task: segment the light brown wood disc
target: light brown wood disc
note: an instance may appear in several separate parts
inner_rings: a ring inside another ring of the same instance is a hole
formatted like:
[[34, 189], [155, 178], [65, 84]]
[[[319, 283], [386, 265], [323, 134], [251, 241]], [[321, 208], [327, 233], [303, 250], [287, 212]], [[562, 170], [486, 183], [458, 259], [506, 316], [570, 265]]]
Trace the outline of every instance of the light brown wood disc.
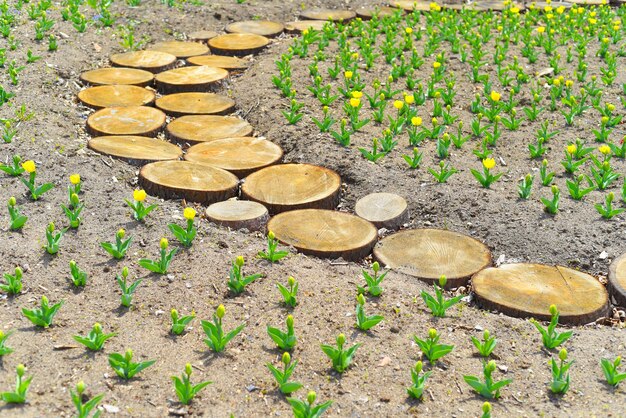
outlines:
[[116, 66], [141, 69], [155, 73], [161, 72], [173, 67], [176, 61], [176, 56], [171, 54], [159, 51], [154, 51], [143, 50], [139, 51], [133, 51], [124, 53], [114, 54], [110, 57], [111, 63]]
[[191, 33], [188, 34], [188, 36], [189, 40], [199, 42], [197, 41], [206, 43], [208, 40], [218, 36], [218, 33], [214, 31], [206, 30], [202, 30], [198, 31], [195, 31]]
[[212, 93], [199, 93], [190, 92], [186, 93], [177, 93], [160, 97], [156, 100], [155, 105], [169, 115], [174, 116], [180, 116], [192, 114], [211, 114], [220, 115], [229, 113], [233, 111], [235, 106], [235, 101], [225, 96]]
[[341, 183], [340, 177], [336, 172], [324, 167], [307, 164], [282, 164], [267, 167], [249, 175], [242, 187], [242, 197], [264, 204], [272, 214], [291, 210], [308, 208], [323, 209], [333, 209], [338, 205]]
[[240, 229], [245, 228], [251, 231], [264, 230], [269, 218], [268, 210], [262, 205], [256, 202], [241, 200], [231, 200], [215, 203], [209, 206], [206, 211], [206, 217], [211, 221], [219, 225], [225, 226], [234, 229]]
[[273, 232], [278, 240], [286, 244], [291, 245], [303, 253], [326, 258], [341, 258], [351, 261], [361, 259], [369, 254], [377, 239], [377, 231], [375, 226], [369, 222], [356, 216], [347, 213], [330, 210], [312, 209], [303, 209], [282, 213], [269, 220], [268, 230]]
[[105, 108], [97, 111], [87, 118], [87, 127], [90, 134], [94, 136], [105, 135], [126, 135], [155, 136], [161, 129], [165, 123], [166, 116], [162, 111], [150, 107], [140, 106], [131, 106], [127, 107], [121, 107]]
[[148, 50], [164, 52], [175, 56], [179, 59], [185, 59], [194, 56], [203, 55], [209, 53], [209, 48], [204, 44], [196, 42], [174, 41], [166, 41], [164, 42], [159, 42], [154, 45]]
[[168, 138], [181, 142], [207, 142], [225, 138], [247, 136], [251, 134], [253, 130], [251, 125], [244, 120], [230, 116], [198, 115], [187, 115], [176, 119], [167, 125], [166, 131]]
[[178, 160], [182, 155], [182, 150], [177, 146], [165, 141], [141, 136], [103, 136], [92, 138], [88, 143], [89, 148], [99, 153], [116, 157], [137, 165], [142, 165], [149, 162], [168, 160]]
[[618, 306], [626, 307], [626, 254], [619, 257], [612, 262], [609, 268], [608, 282], [607, 286], [611, 294], [615, 300]]
[[185, 160], [200, 163], [212, 165], [226, 170], [241, 178], [245, 177], [253, 172], [276, 163], [282, 159], [283, 153], [282, 149], [277, 145], [265, 139], [253, 137], [237, 137], [235, 138], [226, 138], [198, 144], [190, 147], [185, 155]]
[[337, 21], [347, 21], [352, 19], [356, 17], [356, 13], [354, 11], [348, 10], [330, 9], [321, 8], [317, 9], [311, 9], [303, 11], [300, 15], [300, 18], [310, 20]]
[[311, 30], [322, 31], [324, 27], [328, 22], [323, 20], [303, 20], [301, 21], [296, 21], [285, 23], [285, 30], [288, 32], [295, 32], [299, 33], [305, 30]]
[[249, 63], [245, 60], [240, 58], [217, 55], [205, 55], [201, 56], [198, 56], [187, 59], [187, 62], [192, 65], [203, 65], [213, 67], [222, 68], [230, 71], [235, 70], [244, 70], [248, 68]]
[[355, 214], [373, 223], [378, 228], [385, 228], [391, 230], [399, 229], [404, 223], [408, 222], [408, 206], [406, 200], [402, 197], [398, 195], [390, 193], [373, 193], [363, 197], [356, 202], [355, 209]]
[[143, 87], [149, 85], [153, 82], [154, 76], [152, 73], [144, 70], [129, 68], [101, 68], [82, 73], [80, 77], [81, 81], [88, 84], [96, 86], [101, 85], [131, 85]]
[[162, 93], [190, 92], [211, 90], [217, 87], [220, 82], [228, 77], [228, 71], [221, 68], [205, 66], [189, 66], [166, 71], [156, 75], [155, 79], [157, 89]]
[[603, 0], [568, 0], [570, 3], [582, 6], [589, 5], [593, 5], [598, 6], [603, 4]]
[[231, 33], [246, 33], [259, 35], [267, 37], [276, 37], [284, 31], [284, 25], [281, 23], [270, 21], [252, 20], [250, 21], [241, 21], [232, 23], [226, 26], [225, 31]]
[[534, 2], [534, 7], [537, 9], [543, 9], [547, 6], [552, 7], [554, 11], [555, 10], [560, 7], [564, 7], [565, 9], [569, 9], [573, 6], [573, 2], [550, 2], [552, 3], [544, 2]]
[[236, 176], [224, 170], [211, 166], [183, 161], [162, 161], [147, 164], [140, 171], [139, 178], [141, 186], [150, 194], [155, 195], [168, 199], [176, 199], [183, 198], [189, 201], [207, 204], [225, 200], [235, 196], [238, 189], [238, 180]]
[[[488, 10], [497, 11], [503, 11], [510, 6], [505, 5], [503, 1], [492, 0], [482, 1], [479, 0], [471, 4], [475, 10], [484, 11]], [[524, 4], [518, 4], [514, 3], [512, 6], [516, 7], [520, 10], [524, 10]]]
[[356, 10], [357, 16], [364, 20], [370, 20], [375, 14], [380, 18], [386, 16], [391, 16], [398, 12], [399, 8], [386, 6], [377, 6], [375, 7], [363, 7]]
[[491, 264], [491, 255], [489, 250], [485, 245], [471, 237], [447, 230], [431, 229], [416, 229], [401, 231], [382, 239], [373, 251], [376, 259], [389, 268], [415, 277], [421, 280], [431, 283], [438, 281], [442, 274], [448, 278], [446, 288], [453, 288], [465, 285], [472, 275]]
[[[431, 10], [430, 6], [430, 2], [423, 1], [403, 0], [392, 0], [389, 4], [393, 7], [397, 7], [401, 8], [406, 11], [411, 11], [415, 10], [420, 11], [429, 11]], [[437, 3], [441, 6], [443, 4]]]
[[588, 274], [561, 266], [549, 266], [537, 264], [509, 264], [494, 268], [488, 268], [475, 274], [472, 279], [472, 284], [478, 303], [488, 309], [496, 310], [510, 316], [519, 317], [533, 317], [537, 319], [549, 320], [551, 316], [549, 312], [550, 305], [555, 304], [560, 312], [559, 322], [579, 325], [592, 322], [608, 313], [609, 305], [607, 292], [600, 282]]
[[129, 85], [106, 85], [91, 87], [83, 90], [78, 93], [78, 99], [84, 104], [93, 108], [98, 109], [106, 107], [115, 107], [138, 106], [151, 104], [155, 98], [155, 92], [141, 87]]
[[263, 36], [254, 34], [230, 33], [231, 34], [220, 35], [209, 40], [208, 44], [212, 52], [219, 55], [231, 55], [242, 56], [259, 52], [269, 44], [269, 39]]

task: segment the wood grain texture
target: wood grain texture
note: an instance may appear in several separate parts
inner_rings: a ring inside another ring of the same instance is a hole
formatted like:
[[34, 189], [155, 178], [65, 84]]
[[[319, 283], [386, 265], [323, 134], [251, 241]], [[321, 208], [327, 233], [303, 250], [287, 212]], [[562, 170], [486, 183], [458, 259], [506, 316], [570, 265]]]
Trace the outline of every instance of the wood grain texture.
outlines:
[[284, 30], [284, 25], [278, 22], [263, 20], [251, 20], [249, 21], [242, 21], [231, 23], [225, 27], [225, 31], [229, 33], [243, 33], [254, 34], [269, 37], [274, 37], [280, 35]]
[[626, 253], [613, 261], [609, 268], [608, 282], [607, 286], [611, 295], [615, 300], [618, 306], [626, 308]]
[[130, 68], [119, 68], [111, 67], [109, 68], [102, 68], [88, 71], [81, 74], [80, 79], [84, 83], [95, 86], [104, 85], [133, 85], [143, 87], [153, 84], [154, 74], [148, 71]]
[[159, 42], [150, 47], [149, 50], [164, 52], [175, 56], [179, 59], [185, 59], [194, 56], [203, 55], [209, 53], [208, 45], [196, 42], [176, 41], [165, 41], [163, 42]]
[[152, 51], [142, 50], [140, 51], [134, 51], [116, 54], [111, 55], [110, 60], [114, 66], [142, 69], [154, 73], [158, 73], [172, 68], [176, 62], [176, 56], [166, 53], [158, 51]]
[[219, 55], [230, 55], [243, 56], [258, 53], [270, 43], [269, 39], [263, 36], [252, 34], [232, 33], [218, 36], [209, 40], [208, 43], [212, 53]]
[[197, 143], [232, 137], [241, 137], [250, 135], [253, 130], [251, 125], [244, 120], [236, 117], [230, 116], [200, 115], [189, 115], [180, 117], [169, 123], [166, 129], [166, 133], [169, 138], [176, 141]]
[[269, 218], [268, 210], [264, 206], [259, 203], [245, 200], [231, 200], [215, 203], [208, 207], [205, 214], [208, 219], [214, 223], [234, 229], [247, 229], [251, 231], [264, 231]]
[[95, 136], [104, 135], [126, 135], [155, 136], [161, 130], [165, 123], [166, 117], [162, 111], [150, 107], [142, 106], [129, 106], [127, 107], [114, 107], [101, 109], [89, 116], [87, 120], [87, 129], [91, 135]]
[[221, 115], [231, 113], [235, 107], [235, 101], [228, 97], [212, 93], [194, 92], [187, 92], [183, 93], [176, 93], [163, 96], [157, 99], [155, 103], [156, 107], [160, 109], [170, 116], [199, 115]]
[[364, 20], [370, 20], [375, 14], [380, 18], [386, 16], [390, 16], [398, 12], [399, 8], [395, 7], [385, 6], [377, 6], [373, 7], [363, 7], [356, 10], [357, 16]]
[[301, 21], [294, 21], [285, 23], [285, 30], [288, 32], [300, 33], [302, 31], [311, 29], [319, 31], [323, 30], [323, 28], [327, 21], [321, 20], [303, 20]]
[[313, 20], [332, 21], [348, 21], [356, 17], [356, 12], [349, 10], [332, 9], [320, 8], [316, 8], [303, 11], [300, 15], [301, 19]]
[[355, 213], [359, 216], [371, 222], [378, 228], [385, 228], [389, 230], [394, 230], [399, 228], [409, 220], [408, 211], [408, 206], [406, 200], [402, 197], [398, 195], [390, 193], [371, 193], [358, 200], [355, 206]]
[[203, 55], [201, 56], [191, 57], [187, 59], [187, 62], [192, 65], [201, 65], [213, 67], [222, 68], [230, 71], [243, 70], [248, 69], [249, 63], [247, 60], [235, 57], [224, 56], [218, 55]]
[[200, 31], [195, 31], [188, 34], [188, 39], [192, 41], [199, 41], [205, 43], [210, 39], [215, 37], [219, 35], [217, 32], [210, 30], [198, 30]]
[[217, 89], [220, 85], [220, 82], [228, 77], [228, 71], [221, 68], [205, 66], [190, 66], [170, 70], [162, 72], [156, 75], [155, 80], [156, 86], [158, 91], [164, 94], [183, 92], [204, 92]]
[[104, 85], [91, 87], [83, 90], [78, 93], [78, 99], [84, 104], [95, 109], [99, 109], [107, 107], [118, 107], [137, 106], [150, 105], [155, 99], [155, 92], [141, 87], [129, 85]]
[[142, 165], [153, 161], [172, 160], [178, 160], [183, 154], [182, 150], [177, 146], [165, 141], [141, 136], [129, 136], [105, 136], [92, 138], [88, 143], [89, 148], [99, 153], [112, 156], [126, 161], [135, 165]]

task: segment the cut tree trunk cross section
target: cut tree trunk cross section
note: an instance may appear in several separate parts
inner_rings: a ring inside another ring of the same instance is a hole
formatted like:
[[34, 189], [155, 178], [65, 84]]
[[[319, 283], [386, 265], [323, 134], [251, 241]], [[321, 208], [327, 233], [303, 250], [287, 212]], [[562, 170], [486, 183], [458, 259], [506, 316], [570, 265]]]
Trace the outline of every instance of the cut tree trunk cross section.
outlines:
[[176, 119], [169, 124], [166, 129], [167, 135], [170, 139], [181, 142], [193, 142], [191, 143], [205, 142], [232, 137], [241, 137], [250, 135], [253, 130], [252, 126], [244, 120], [231, 116], [197, 115], [187, 115]]
[[142, 106], [129, 106], [127, 107], [114, 107], [101, 109], [89, 116], [87, 120], [87, 127], [90, 134], [94, 136], [103, 135], [126, 135], [155, 136], [161, 130], [165, 123], [166, 117], [162, 111], [150, 107]]

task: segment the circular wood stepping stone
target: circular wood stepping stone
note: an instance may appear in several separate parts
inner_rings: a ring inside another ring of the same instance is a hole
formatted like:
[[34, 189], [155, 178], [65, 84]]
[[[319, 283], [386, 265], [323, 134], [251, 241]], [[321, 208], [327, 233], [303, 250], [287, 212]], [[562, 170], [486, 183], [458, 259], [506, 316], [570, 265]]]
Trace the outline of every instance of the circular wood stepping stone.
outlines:
[[321, 209], [333, 209], [338, 205], [341, 183], [340, 176], [335, 172], [327, 168], [308, 164], [283, 164], [267, 167], [249, 175], [242, 187], [242, 197], [264, 204], [272, 214], [298, 209], [310, 208]]
[[214, 31], [205, 30], [201, 30], [199, 31], [195, 31], [189, 34], [188, 33], [188, 38], [193, 41], [207, 42], [208, 40], [218, 36], [218, 33]]
[[326, 258], [342, 258], [349, 261], [359, 260], [369, 254], [377, 239], [377, 230], [375, 226], [366, 220], [350, 214], [331, 210], [311, 209], [302, 209], [282, 213], [272, 218], [268, 224], [268, 230], [273, 231], [278, 240], [297, 249], [303, 253]]
[[162, 128], [165, 123], [166, 117], [162, 111], [150, 107], [140, 106], [130, 106], [128, 107], [117, 107], [101, 109], [89, 116], [87, 120], [87, 127], [90, 134], [94, 136], [105, 135], [126, 135], [155, 136]]
[[174, 41], [166, 41], [164, 42], [159, 42], [153, 45], [149, 50], [152, 51], [158, 51], [167, 53], [175, 56], [179, 59], [185, 59], [194, 56], [203, 55], [209, 53], [209, 49], [207, 45], [196, 42]]
[[254, 34], [230, 33], [231, 34], [220, 35], [209, 40], [208, 44], [212, 52], [219, 55], [231, 55], [242, 56], [259, 52], [269, 44], [269, 39], [263, 36]]
[[185, 156], [185, 160], [194, 162], [207, 164], [224, 169], [234, 174], [240, 178], [245, 177], [253, 172], [276, 163], [280, 161], [283, 155], [282, 149], [277, 145], [265, 139], [252, 137], [237, 137], [220, 139], [195, 145], [189, 148]]
[[237, 195], [238, 187], [238, 180], [236, 176], [224, 170], [211, 166], [184, 161], [161, 161], [145, 165], [140, 171], [139, 180], [142, 187], [150, 194], [159, 196], [166, 199], [176, 199], [183, 198], [189, 201], [207, 204], [225, 200]]
[[212, 93], [198, 93], [191, 92], [187, 93], [177, 93], [160, 97], [156, 100], [155, 105], [169, 115], [174, 116], [181, 116], [191, 114], [215, 114], [219, 115], [229, 113], [233, 111], [235, 106], [235, 101], [225, 96]]
[[173, 160], [178, 160], [183, 154], [182, 150], [177, 146], [165, 141], [141, 136], [103, 136], [92, 138], [88, 143], [89, 148], [99, 153], [116, 157], [124, 160], [136, 165], [142, 165], [146, 163], [154, 161]]
[[609, 268], [608, 284], [607, 286], [611, 294], [617, 303], [617, 306], [626, 307], [626, 254], [619, 257], [612, 262]]
[[276, 37], [284, 31], [284, 25], [281, 23], [270, 21], [251, 20], [251, 21], [234, 22], [226, 26], [225, 31], [231, 33], [243, 33], [254, 34], [269, 37]]
[[302, 21], [296, 21], [285, 23], [285, 30], [288, 32], [297, 32], [299, 33], [305, 30], [311, 30], [322, 31], [324, 27], [328, 22], [323, 20], [304, 20]]
[[352, 19], [356, 17], [356, 13], [354, 11], [348, 10], [330, 9], [321, 8], [317, 9], [311, 9], [303, 11], [300, 15], [300, 18], [310, 20], [337, 21], [347, 21]]
[[129, 85], [105, 85], [101, 86], [91, 87], [81, 91], [78, 94], [78, 99], [84, 104], [93, 108], [98, 109], [106, 107], [115, 107], [138, 106], [151, 104], [155, 98], [155, 93], [150, 90], [141, 87]]
[[222, 68], [228, 70], [244, 70], [248, 68], [248, 61], [240, 58], [217, 55], [201, 55], [203, 56], [198, 56], [187, 59], [187, 62], [192, 65], [201, 65], [213, 67]]
[[85, 83], [96, 86], [101, 85], [132, 85], [144, 87], [152, 83], [154, 78], [153, 74], [147, 71], [143, 70], [128, 68], [101, 68], [82, 73], [80, 76], [80, 80]]
[[221, 68], [205, 66], [189, 66], [166, 71], [156, 75], [155, 79], [157, 88], [161, 93], [167, 93], [205, 91], [215, 88], [218, 83], [228, 77], [228, 71]]
[[116, 66], [124, 67], [128, 67], [147, 70], [153, 73], [158, 73], [166, 70], [172, 67], [176, 61], [176, 56], [165, 52], [157, 51], [142, 50], [116, 54], [113, 54], [110, 58], [111, 63]]
[[256, 202], [241, 200], [229, 200], [221, 202], [215, 203], [209, 206], [206, 211], [206, 215], [209, 220], [219, 225], [226, 226], [233, 229], [241, 229], [245, 228], [252, 231], [264, 230], [269, 218], [268, 210], [261, 204]]
[[454, 288], [465, 285], [473, 274], [490, 265], [491, 261], [491, 255], [489, 250], [485, 245], [471, 237], [451, 231], [435, 229], [416, 229], [412, 230], [405, 230], [389, 236], [381, 240], [374, 250], [374, 257], [388, 267], [430, 283], [436, 282], [442, 274], [448, 278], [446, 288]]
[[[423, 1], [403, 0], [392, 0], [389, 5], [393, 7], [398, 7], [406, 11], [415, 11], [413, 10], [422, 11], [430, 11], [430, 2]], [[441, 6], [441, 4], [437, 3]]]
[[582, 6], [589, 5], [593, 5], [598, 6], [603, 4], [603, 0], [568, 0], [570, 3]]
[[166, 131], [168, 138], [176, 141], [185, 142], [207, 142], [225, 138], [249, 136], [253, 130], [252, 126], [244, 120], [230, 116], [198, 115], [187, 115], [176, 119], [167, 125]]
[[376, 7], [363, 7], [356, 10], [357, 16], [364, 20], [370, 20], [375, 14], [380, 18], [386, 16], [391, 16], [398, 12], [399, 8], [386, 6], [378, 6]]
[[399, 228], [409, 220], [408, 211], [408, 206], [406, 200], [402, 197], [398, 195], [390, 193], [373, 193], [363, 197], [356, 202], [355, 209], [355, 214], [371, 222], [378, 228], [385, 228], [390, 230], [394, 230]]
[[550, 320], [549, 306], [553, 304], [557, 305], [560, 315], [559, 322], [579, 325], [592, 322], [608, 313], [609, 305], [607, 292], [600, 282], [588, 274], [561, 266], [549, 266], [537, 264], [510, 264], [494, 268], [488, 268], [474, 275], [472, 279], [472, 284], [478, 303], [488, 309], [496, 310], [510, 316], [519, 317], [533, 317], [543, 320]]

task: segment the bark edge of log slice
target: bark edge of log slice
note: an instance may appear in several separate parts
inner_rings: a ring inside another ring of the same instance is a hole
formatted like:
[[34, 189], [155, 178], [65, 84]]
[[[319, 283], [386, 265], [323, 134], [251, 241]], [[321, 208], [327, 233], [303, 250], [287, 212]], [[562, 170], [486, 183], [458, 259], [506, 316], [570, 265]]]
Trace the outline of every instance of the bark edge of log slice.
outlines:
[[154, 92], [145, 88], [131, 85], [102, 85], [92, 87], [82, 90], [78, 93], [78, 99], [85, 105], [97, 109], [109, 107], [144, 106], [153, 103], [156, 96]]
[[232, 137], [241, 137], [250, 135], [253, 130], [252, 126], [246, 121], [233, 116], [199, 115], [186, 115], [175, 119], [166, 126], [166, 136], [173, 141], [182, 142], [199, 143]]
[[153, 83], [154, 78], [154, 74], [148, 71], [133, 68], [117, 67], [106, 67], [82, 72], [79, 78], [82, 82], [92, 86], [111, 85], [132, 85], [140, 87], [145, 87]]
[[144, 137], [144, 136], [121, 135], [119, 136], [106, 136], [94, 137], [88, 141], [88, 147], [93, 150], [101, 154], [107, 155], [124, 160], [134, 165], [143, 165], [154, 161], [173, 160], [177, 160], [181, 158], [183, 153], [181, 149], [175, 145], [168, 142], [153, 138]]
[[87, 130], [92, 136], [119, 135], [154, 136], [164, 127], [166, 120], [165, 113], [155, 108], [144, 106], [130, 106], [124, 107], [105, 108], [97, 111], [89, 116], [87, 120]]
[[228, 71], [222, 68], [203, 66], [190, 66], [186, 67], [182, 67], [162, 72], [156, 75], [155, 80], [156, 87], [158, 91], [164, 94], [168, 94], [184, 92], [205, 92], [208, 90], [214, 90], [219, 86], [221, 81], [227, 78], [229, 75]]
[[245, 228], [251, 231], [264, 231], [269, 219], [269, 214], [267, 209], [261, 204], [256, 202], [243, 200], [231, 200], [233, 199], [212, 204], [206, 209], [205, 214], [208, 220], [218, 225], [225, 226], [236, 230]]
[[542, 320], [550, 320], [549, 306], [554, 303], [559, 311], [559, 322], [575, 325], [590, 323], [608, 314], [609, 308], [608, 293], [599, 281], [589, 274], [565, 267], [520, 263], [518, 264], [506, 264], [496, 268], [487, 268], [475, 274], [472, 279], [472, 285], [478, 304], [484, 308], [498, 311], [511, 317], [532, 317]]
[[409, 220], [408, 205], [405, 199], [401, 196], [391, 193], [371, 193], [359, 199], [355, 205], [355, 211], [356, 215], [371, 222], [378, 228], [385, 228], [389, 230], [394, 230], [398, 229]]
[[177, 117], [188, 115], [222, 115], [230, 113], [234, 110], [236, 104], [234, 100], [226, 96], [213, 93], [195, 92], [185, 92], [181, 93], [175, 93], [158, 98], [155, 102], [155, 106], [169, 115]]
[[614, 260], [609, 267], [608, 281], [607, 286], [611, 295], [619, 306], [626, 307], [626, 254], [624, 254]]
[[208, 43], [212, 53], [219, 55], [230, 55], [243, 56], [257, 53], [267, 46], [270, 42], [269, 38], [259, 35], [244, 33], [230, 33], [228, 34], [220, 35], [209, 40]]
[[158, 51], [141, 50], [115, 54], [111, 55], [110, 60], [113, 65], [120, 67], [127, 67], [145, 70], [154, 73], [159, 73], [167, 70], [171, 68], [175, 65], [177, 59], [174, 55]]

